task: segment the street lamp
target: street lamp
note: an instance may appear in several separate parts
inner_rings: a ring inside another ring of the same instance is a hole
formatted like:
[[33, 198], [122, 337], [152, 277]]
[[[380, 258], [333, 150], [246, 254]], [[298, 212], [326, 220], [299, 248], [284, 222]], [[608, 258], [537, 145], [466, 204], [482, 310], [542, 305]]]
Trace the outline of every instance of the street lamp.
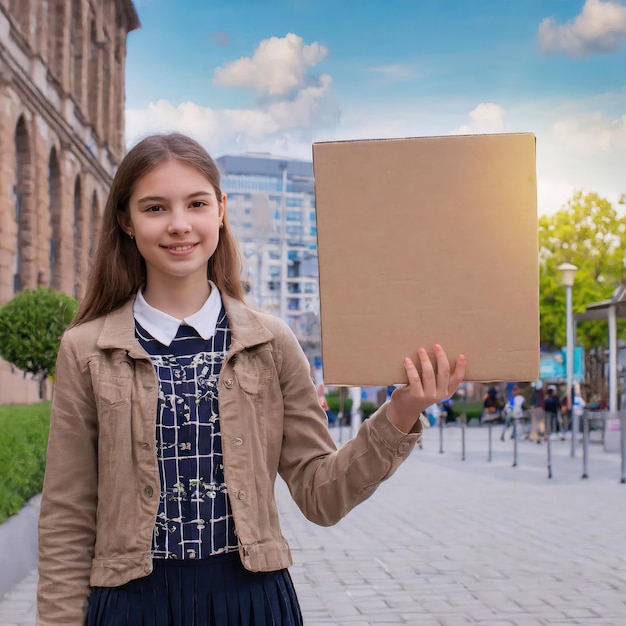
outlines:
[[578, 416], [574, 413], [572, 403], [573, 371], [574, 352], [573, 321], [572, 298], [572, 289], [576, 273], [578, 269], [575, 265], [568, 263], [564, 263], [555, 268], [561, 272], [561, 283], [565, 287], [566, 295], [566, 374], [567, 406], [570, 413], [570, 421], [572, 430], [571, 447], [571, 457], [575, 457], [575, 448], [578, 430]]

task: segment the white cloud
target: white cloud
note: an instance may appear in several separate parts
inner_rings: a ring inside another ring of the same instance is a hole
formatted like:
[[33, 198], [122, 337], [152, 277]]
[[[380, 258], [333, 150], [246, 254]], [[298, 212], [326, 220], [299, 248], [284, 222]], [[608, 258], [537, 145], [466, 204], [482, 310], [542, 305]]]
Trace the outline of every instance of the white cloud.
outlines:
[[389, 80], [395, 82], [400, 82], [413, 80], [416, 77], [416, 73], [408, 66], [401, 64], [391, 64], [393, 65], [378, 66], [369, 68], [369, 72], [380, 75]]
[[543, 188], [540, 188], [540, 213], [552, 213], [561, 208], [576, 190], [595, 192], [613, 202], [617, 202], [621, 194], [626, 192], [626, 183], [624, 183], [623, 164], [626, 160], [626, 115], [612, 119], [600, 112], [595, 112], [555, 120], [538, 138], [537, 149], [538, 172], [543, 176]]
[[283, 38], [274, 37], [262, 41], [258, 46], [253, 56], [241, 58], [215, 70], [213, 81], [218, 86], [248, 89], [262, 95], [287, 97], [308, 86], [315, 77], [307, 76], [307, 69], [316, 65], [328, 55], [328, 49], [316, 42], [305, 46], [302, 37], [290, 33]]
[[599, 111], [566, 116], [546, 121], [545, 112], [528, 110], [521, 117], [518, 111], [512, 113], [495, 103], [482, 103], [469, 113], [470, 122], [457, 127], [451, 134], [514, 132], [534, 132], [537, 138], [537, 186], [539, 214], [551, 214], [562, 208], [577, 190], [595, 192], [615, 203], [626, 190], [622, 166], [626, 161], [626, 115], [611, 118]]
[[261, 42], [252, 58], [240, 59], [215, 70], [214, 83], [224, 86], [235, 86], [252, 90], [258, 98], [256, 103], [249, 108], [231, 109], [213, 109], [190, 101], [176, 106], [165, 99], [140, 110], [131, 109], [126, 111], [126, 136], [130, 146], [148, 133], [177, 130], [191, 134], [198, 139], [216, 156], [229, 152], [256, 151], [277, 151], [282, 154], [311, 157], [311, 142], [317, 133], [337, 124], [341, 118], [338, 103], [331, 89], [332, 79], [329, 75], [312, 76], [307, 74], [307, 68], [313, 67], [327, 55], [327, 49], [317, 43], [305, 46], [300, 36], [289, 34], [282, 39], [274, 37]]
[[480, 103], [474, 110], [469, 113], [470, 122], [462, 125], [455, 130], [452, 134], [479, 134], [498, 133], [505, 132], [506, 127], [505, 122], [506, 112], [504, 108], [496, 103]]
[[188, 133], [198, 140], [216, 157], [229, 152], [262, 151], [307, 158], [311, 157], [311, 143], [318, 131], [335, 124], [339, 119], [339, 110], [335, 98], [328, 91], [329, 80], [323, 87], [302, 90], [294, 101], [275, 102], [262, 109], [213, 109], [189, 102], [174, 106], [168, 101], [162, 100], [152, 104], [146, 109], [126, 110], [126, 134], [128, 145], [132, 145], [143, 136], [155, 132], [179, 131]]
[[620, 45], [620, 41], [626, 37], [626, 7], [616, 2], [597, 0], [587, 0], [581, 12], [574, 20], [560, 26], [552, 17], [544, 19], [539, 26], [539, 42], [541, 50], [545, 53], [561, 52], [568, 56], [580, 58], [595, 54], [601, 54], [617, 50]]

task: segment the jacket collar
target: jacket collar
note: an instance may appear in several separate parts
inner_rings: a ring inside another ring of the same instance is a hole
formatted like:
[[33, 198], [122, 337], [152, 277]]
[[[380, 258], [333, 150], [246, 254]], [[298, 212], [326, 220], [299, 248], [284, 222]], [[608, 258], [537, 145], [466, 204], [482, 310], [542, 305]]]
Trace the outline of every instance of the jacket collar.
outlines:
[[[264, 326], [259, 316], [248, 305], [226, 294], [221, 293], [222, 301], [228, 317], [232, 336], [230, 352], [234, 353], [253, 346], [269, 342], [274, 338], [273, 333]], [[106, 315], [97, 343], [99, 349], [110, 349], [117, 348], [125, 350], [133, 358], [148, 358], [135, 336], [135, 327], [133, 311], [135, 296], [131, 296], [122, 306]]]

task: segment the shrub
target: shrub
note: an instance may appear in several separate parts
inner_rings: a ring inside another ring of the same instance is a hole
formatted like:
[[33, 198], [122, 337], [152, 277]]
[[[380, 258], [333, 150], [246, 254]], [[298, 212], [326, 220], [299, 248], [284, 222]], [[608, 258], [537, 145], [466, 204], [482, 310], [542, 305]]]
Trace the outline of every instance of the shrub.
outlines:
[[0, 405], [0, 523], [18, 512], [27, 501], [42, 490], [45, 465], [45, 458], [49, 427], [50, 402], [29, 405]]
[[0, 309], [0, 356], [20, 369], [33, 374], [40, 381], [40, 397], [44, 398], [45, 384], [48, 377], [53, 375], [61, 336], [75, 315], [77, 308], [77, 300], [48, 288], [42, 286], [32, 291], [26, 290], [16, 296]]

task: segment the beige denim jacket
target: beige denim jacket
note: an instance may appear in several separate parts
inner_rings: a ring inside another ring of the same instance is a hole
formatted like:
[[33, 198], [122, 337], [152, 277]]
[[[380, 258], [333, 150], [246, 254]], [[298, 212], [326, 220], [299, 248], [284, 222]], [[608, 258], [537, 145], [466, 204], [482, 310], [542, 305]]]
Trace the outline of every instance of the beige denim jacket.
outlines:
[[[90, 586], [117, 586], [152, 572], [151, 543], [160, 490], [155, 441], [158, 384], [151, 360], [135, 338], [132, 298], [115, 312], [71, 329], [64, 334], [58, 356], [39, 529], [38, 626], [83, 626]], [[253, 571], [275, 570], [292, 565], [291, 551], [281, 531], [273, 487], [279, 472], [306, 518], [320, 525], [332, 525], [372, 494], [380, 482], [391, 476], [421, 437], [422, 421], [417, 420], [413, 432], [407, 435], [395, 428], [386, 417], [386, 404], [364, 423], [355, 438], [336, 450], [310, 374], [309, 364], [293, 334], [282, 320], [223, 295], [233, 339], [219, 378], [219, 407], [226, 481], [243, 565]]]

